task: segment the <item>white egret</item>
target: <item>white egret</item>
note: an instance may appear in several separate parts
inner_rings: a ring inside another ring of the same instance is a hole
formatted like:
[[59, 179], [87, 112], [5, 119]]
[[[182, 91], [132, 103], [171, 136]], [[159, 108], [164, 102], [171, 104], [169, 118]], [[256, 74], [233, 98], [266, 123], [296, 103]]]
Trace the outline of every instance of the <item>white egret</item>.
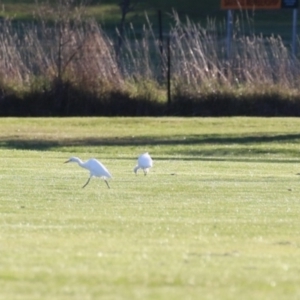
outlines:
[[108, 188], [110, 188], [107, 179], [112, 177], [108, 170], [107, 169], [101, 162], [96, 159], [93, 158], [88, 160], [89, 161], [84, 162], [80, 159], [77, 157], [71, 157], [70, 159], [65, 162], [65, 163], [74, 162], [78, 163], [78, 165], [90, 171], [90, 176], [85, 184], [82, 188], [84, 188], [89, 182], [92, 177], [98, 177], [102, 178], [105, 182]]
[[142, 154], [138, 157], [138, 163], [136, 167], [135, 165], [134, 172], [137, 174], [138, 169], [142, 169], [144, 173], [144, 175], [148, 175], [147, 174], [149, 170], [153, 165], [153, 162], [151, 157], [147, 151], [146, 153]]

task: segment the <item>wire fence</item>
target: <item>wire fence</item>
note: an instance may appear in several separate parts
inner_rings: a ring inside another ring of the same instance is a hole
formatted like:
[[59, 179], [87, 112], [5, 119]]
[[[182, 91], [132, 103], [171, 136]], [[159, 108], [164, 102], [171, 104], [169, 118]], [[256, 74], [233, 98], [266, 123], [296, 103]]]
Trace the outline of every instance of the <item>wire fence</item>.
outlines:
[[206, 81], [244, 82], [248, 80], [253, 81], [257, 78], [261, 78], [278, 83], [282, 78], [294, 85], [295, 79], [299, 75], [298, 60], [290, 56], [290, 43], [279, 36], [269, 35], [255, 35], [254, 25], [248, 21], [243, 23], [237, 19], [232, 42], [232, 54], [229, 61], [226, 51], [226, 27], [213, 21], [207, 21], [206, 27], [192, 22], [181, 23], [182, 16], [191, 12], [185, 11], [181, 15], [177, 13], [173, 14], [174, 25], [167, 29], [163, 28], [163, 21], [164, 13], [158, 13], [158, 28], [154, 29], [153, 26], [145, 26], [137, 30], [130, 26], [126, 28], [122, 41], [121, 49], [117, 49], [120, 37], [115, 29], [105, 33], [97, 22], [83, 23], [76, 26], [70, 22], [64, 25], [57, 23], [47, 26], [39, 24], [26, 24], [18, 22], [7, 23], [2, 19], [0, 27], [0, 62], [2, 69], [2, 77], [16, 74], [25, 79], [29, 76], [38, 76], [68, 72], [77, 72], [89, 74], [97, 78], [101, 77], [110, 80], [119, 77], [133, 79], [149, 79], [164, 83], [168, 88], [169, 96], [171, 80], [175, 77], [196, 87]]

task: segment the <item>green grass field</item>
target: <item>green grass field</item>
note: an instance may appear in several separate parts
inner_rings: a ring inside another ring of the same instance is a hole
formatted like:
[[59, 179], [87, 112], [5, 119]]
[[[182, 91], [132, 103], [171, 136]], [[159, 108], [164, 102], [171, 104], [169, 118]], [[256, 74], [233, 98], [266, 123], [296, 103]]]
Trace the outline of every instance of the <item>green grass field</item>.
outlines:
[[[199, 22], [206, 27], [207, 17], [216, 22], [223, 27], [226, 17], [226, 11], [221, 9], [221, 0], [203, 1], [185, 0], [187, 1], [173, 0], [154, 0], [150, 1], [131, 1], [135, 3], [133, 11], [129, 12], [126, 18], [127, 22], [133, 24], [138, 33], [146, 22], [145, 13], [147, 13], [153, 28], [157, 31], [158, 23], [158, 18], [157, 11], [161, 10], [163, 14], [163, 25], [165, 32], [169, 28], [169, 24], [175, 24], [172, 16], [172, 11], [175, 10], [183, 21], [188, 17], [195, 22]], [[267, 35], [274, 34], [275, 36], [279, 35], [285, 39], [290, 41], [292, 28], [292, 10], [288, 9], [283, 9], [279, 10], [254, 10], [244, 11], [241, 15], [238, 11], [236, 22], [240, 31], [245, 31], [245, 33], [254, 33], [258, 35], [262, 33]], [[119, 25], [121, 17], [120, 9], [119, 5], [120, 1], [114, 0], [104, 0], [98, 1], [90, 1], [91, 4], [86, 7], [84, 15], [95, 19], [100, 22], [103, 28], [110, 31], [115, 29], [115, 27]], [[2, 0], [0, 4], [2, 4], [2, 8], [0, 11], [0, 16], [7, 17], [22, 21], [31, 21], [39, 15], [37, 3], [41, 6], [48, 2], [45, 0], [35, 1], [37, 0]], [[48, 18], [52, 19], [58, 16], [47, 13], [43, 15], [43, 19]]]
[[[198, 119], [170, 118], [110, 118], [30, 119], [0, 118], [0, 199], [0, 287], [0, 299], [250, 299], [300, 299], [300, 207], [299, 194], [300, 190], [299, 119], [217, 118]], [[74, 164], [62, 164], [72, 154], [84, 159], [95, 157], [101, 160], [113, 175], [109, 190], [103, 181], [94, 178], [85, 189], [80, 188], [88, 179], [88, 172]], [[147, 176], [133, 173], [137, 155], [148, 150], [154, 159], [154, 166]]]
[[[160, 9], [166, 12], [170, 12], [174, 9], [197, 18], [205, 18], [209, 15], [219, 14], [221, 0], [203, 1], [196, 2], [192, 0], [183, 1], [177, 0], [156, 0], [136, 1], [134, 0], [130, 2], [134, 5], [134, 10], [129, 14], [134, 20], [141, 14], [142, 16], [146, 10], [150, 14], [155, 14], [159, 8]], [[2, 6], [1, 15], [5, 15], [14, 16], [21, 19], [32, 18], [32, 12], [36, 11], [37, 5], [35, 4], [44, 5], [49, 1], [45, 0], [39, 0], [38, 2], [35, 0], [2, 0], [1, 2]], [[103, 0], [99, 1], [77, 1], [77, 3], [91, 3], [87, 7], [88, 14], [103, 20], [113, 19], [118, 20], [120, 19], [120, 10], [119, 5], [120, 1], [114, 0]], [[52, 1], [50, 3], [58, 3], [61, 1]]]

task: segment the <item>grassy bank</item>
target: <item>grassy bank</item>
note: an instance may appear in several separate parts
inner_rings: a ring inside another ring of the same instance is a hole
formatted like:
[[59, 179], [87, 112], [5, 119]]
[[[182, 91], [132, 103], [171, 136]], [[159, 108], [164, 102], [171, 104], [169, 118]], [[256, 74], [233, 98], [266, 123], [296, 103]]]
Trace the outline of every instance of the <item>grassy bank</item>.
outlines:
[[[0, 268], [1, 298], [6, 299], [117, 299], [198, 299], [200, 294], [202, 299], [297, 299], [299, 295], [299, 196], [298, 119], [214, 118], [201, 119], [161, 118], [100, 118], [20, 119], [6, 118], [0, 120], [1, 207], [0, 230], [1, 247]], [[80, 188], [88, 177], [87, 171], [75, 165], [64, 165], [64, 161], [73, 154], [82, 158], [98, 157], [112, 173], [111, 190], [100, 180], [93, 179], [85, 189]], [[149, 150], [154, 160], [154, 166], [147, 176], [133, 174], [137, 154]]]

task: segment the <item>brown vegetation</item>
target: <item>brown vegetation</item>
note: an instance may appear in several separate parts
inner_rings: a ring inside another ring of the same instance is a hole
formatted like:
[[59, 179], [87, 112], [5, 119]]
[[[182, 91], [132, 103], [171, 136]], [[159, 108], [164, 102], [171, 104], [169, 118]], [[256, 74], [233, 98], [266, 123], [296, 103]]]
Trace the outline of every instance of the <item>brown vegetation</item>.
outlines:
[[59, 7], [56, 21], [49, 24], [42, 18], [46, 12], [41, 10], [41, 21], [34, 25], [18, 26], [9, 21], [3, 21], [0, 34], [0, 115], [34, 116], [67, 115], [103, 115], [112, 116], [116, 115], [131, 116], [146, 115], [227, 116], [238, 115], [275, 116], [283, 115], [292, 116], [300, 113], [299, 68], [299, 60], [291, 55], [289, 49], [279, 37], [248, 36], [239, 33], [233, 36], [231, 56], [228, 58], [225, 52], [224, 34], [218, 31], [215, 24], [210, 21], [206, 28], [188, 21], [183, 24], [174, 12], [175, 25], [168, 34], [171, 63], [171, 93], [172, 101], [168, 104], [166, 87], [167, 61], [168, 57], [166, 46], [161, 53], [160, 43], [149, 25], [140, 30], [131, 28], [123, 42], [122, 51], [116, 53], [114, 39], [108, 37], [94, 20], [82, 20], [81, 15], [71, 7]]

